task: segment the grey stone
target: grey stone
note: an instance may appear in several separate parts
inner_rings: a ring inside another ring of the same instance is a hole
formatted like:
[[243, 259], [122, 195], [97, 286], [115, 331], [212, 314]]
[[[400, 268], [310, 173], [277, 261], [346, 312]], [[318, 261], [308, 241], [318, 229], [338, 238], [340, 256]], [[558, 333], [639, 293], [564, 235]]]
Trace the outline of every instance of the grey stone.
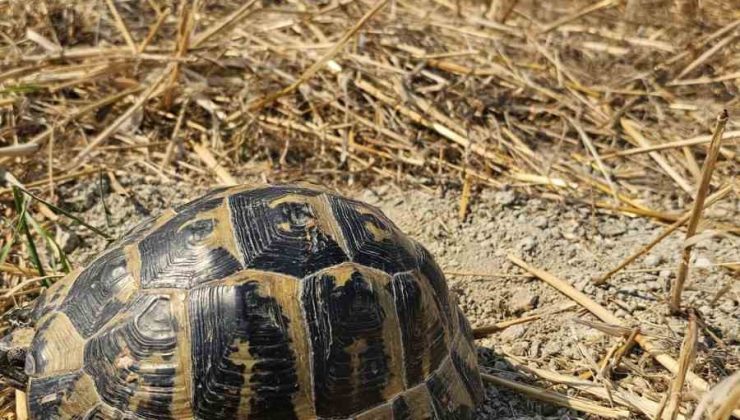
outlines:
[[662, 289], [661, 283], [656, 280], [652, 280], [654, 281], [649, 281], [645, 283], [647, 290], [654, 291], [658, 291]]
[[579, 291], [583, 292], [586, 288], [591, 282], [591, 280], [587, 278], [579, 280], [576, 284], [575, 282], [574, 287]]
[[514, 343], [513, 343], [510, 350], [513, 355], [520, 356], [524, 356], [529, 348], [529, 342], [525, 341], [519, 341]]
[[707, 305], [702, 305], [704, 306], [699, 307], [699, 311], [704, 315], [706, 316], [710, 316], [711, 315], [713, 311], [712, 307], [711, 307]]
[[622, 292], [632, 294], [636, 293], [638, 289], [639, 289], [637, 285], [630, 284], [626, 284], [619, 287], [619, 290]]
[[653, 254], [649, 254], [644, 260], [644, 263], [646, 267], [654, 268], [655, 267], [659, 266], [663, 261], [663, 260], [662, 256]]
[[553, 340], [546, 343], [542, 350], [542, 356], [543, 358], [547, 358], [550, 356], [558, 354], [561, 350], [561, 343], [558, 342]]
[[609, 220], [604, 223], [597, 226], [597, 230], [600, 234], [606, 237], [612, 237], [621, 235], [625, 233], [627, 229], [626, 224], [619, 220]]
[[720, 300], [719, 309], [723, 312], [730, 315], [734, 314], [736, 316], [740, 316], [740, 314], [738, 314], [738, 309], [737, 305], [734, 304], [733, 301], [726, 297]]
[[531, 344], [530, 347], [528, 356], [535, 358], [538, 357], [539, 352], [542, 344], [540, 340], [535, 339]]
[[528, 290], [520, 290], [513, 294], [510, 300], [510, 308], [512, 312], [516, 314], [534, 309], [537, 305], [539, 297]]
[[547, 217], [543, 216], [536, 216], [532, 222], [532, 225], [538, 228], [546, 228], [549, 222]]
[[526, 326], [522, 324], [514, 325], [507, 328], [498, 335], [502, 341], [514, 341], [522, 337], [526, 331]]
[[503, 206], [507, 206], [511, 204], [516, 200], [516, 196], [514, 192], [512, 191], [499, 191], [496, 195], [496, 201], [497, 203], [502, 205]]
[[536, 244], [535, 240], [531, 237], [526, 237], [519, 242], [519, 249], [523, 252], [528, 252], [534, 248]]

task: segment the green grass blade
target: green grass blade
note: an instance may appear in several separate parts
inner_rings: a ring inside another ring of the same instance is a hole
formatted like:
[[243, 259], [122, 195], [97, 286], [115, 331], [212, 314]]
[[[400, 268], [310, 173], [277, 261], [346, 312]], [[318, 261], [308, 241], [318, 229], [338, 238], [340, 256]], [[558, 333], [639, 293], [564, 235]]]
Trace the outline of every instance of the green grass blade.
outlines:
[[0, 264], [4, 263], [6, 260], [9, 254], [12, 247], [15, 243], [17, 239], [17, 234], [18, 230], [14, 228], [13, 233], [13, 234], [10, 240], [5, 244], [0, 252]]
[[21, 217], [19, 220], [20, 228], [26, 238], [29, 249], [30, 258], [32, 262], [36, 267], [39, 274], [42, 277], [46, 275], [42, 264], [38, 254], [37, 249], [30, 231], [26, 222], [25, 214], [26, 216], [25, 201], [23, 195], [20, 189], [14, 186], [13, 189], [13, 193], [16, 209]]
[[31, 224], [31, 225], [38, 234], [46, 240], [48, 247], [52, 248], [56, 253], [59, 257], [59, 262], [64, 273], [68, 273], [72, 270], [67, 257], [66, 254], [56, 241], [53, 236], [45, 229], [29, 214], [27, 214], [26, 221]]
[[6, 176], [6, 180], [10, 181], [11, 185], [30, 197], [44, 204], [56, 212], [60, 213], [84, 226], [108, 241], [114, 240], [111, 236], [99, 229], [93, 226], [66, 210], [53, 204], [46, 200], [32, 193], [26, 189], [16, 181], [13, 180]]
[[30, 196], [35, 199], [43, 203], [49, 207], [53, 210], [60, 213], [77, 222], [89, 229], [95, 233], [109, 241], [114, 240], [111, 236], [99, 229], [93, 226], [76, 216], [70, 212], [59, 207], [29, 192], [25, 192]]

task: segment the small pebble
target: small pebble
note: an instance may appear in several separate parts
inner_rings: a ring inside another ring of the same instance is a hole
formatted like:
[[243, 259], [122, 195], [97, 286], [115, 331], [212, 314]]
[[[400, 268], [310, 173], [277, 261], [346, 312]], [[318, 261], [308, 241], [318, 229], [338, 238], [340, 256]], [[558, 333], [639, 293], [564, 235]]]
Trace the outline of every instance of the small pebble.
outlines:
[[619, 308], [614, 311], [615, 316], [616, 316], [620, 318], [627, 318], [629, 317], [629, 313], [624, 310], [620, 308]]
[[697, 268], [708, 268], [712, 267], [713, 264], [710, 259], [704, 256], [698, 256], [694, 263], [694, 267]]
[[518, 314], [533, 309], [537, 306], [538, 300], [538, 296], [533, 294], [527, 290], [520, 290], [515, 293], [511, 298], [509, 302], [510, 308], [513, 313]]
[[618, 290], [624, 293], [632, 294], [636, 293], [638, 289], [638, 285], [626, 284], [628, 285], [622, 285]]
[[530, 344], [526, 341], [517, 341], [519, 342], [515, 342], [511, 347], [511, 350], [510, 350], [513, 355], [520, 356], [524, 356], [529, 348]]
[[529, 357], [533, 357], [534, 358], [538, 357], [541, 345], [542, 344], [540, 340], [535, 340], [531, 343], [529, 351]]
[[522, 324], [517, 324], [519, 325], [514, 325], [507, 328], [498, 335], [502, 341], [514, 341], [522, 337], [526, 331], [526, 326]]
[[602, 224], [597, 227], [597, 231], [602, 235], [606, 237], [612, 237], [621, 235], [625, 233], [628, 227], [622, 222], [617, 220], [610, 220]]
[[647, 290], [652, 291], [658, 291], [662, 289], [661, 283], [656, 280], [652, 280], [654, 281], [649, 281], [645, 283]]
[[385, 195], [388, 191], [390, 187], [390, 185], [385, 184], [387, 185], [382, 185], [377, 188], [376, 191], [377, 195], [381, 197]]
[[582, 358], [582, 355], [579, 349], [574, 345], [568, 345], [562, 350], [562, 354], [567, 357], [573, 359], [578, 360]]
[[644, 260], [644, 263], [646, 267], [650, 267], [651, 268], [659, 266], [663, 261], [663, 260], [662, 256], [653, 254], [649, 254]]
[[531, 237], [527, 237], [520, 241], [519, 246], [519, 247], [522, 252], [528, 252], [534, 248], [536, 244], [534, 239]]
[[547, 358], [553, 355], [558, 354], [561, 350], [562, 344], [556, 341], [550, 341], [543, 347], [542, 352], [542, 356], [543, 358]]
[[538, 228], [543, 228], [547, 227], [548, 223], [548, 218], [544, 216], [536, 216], [532, 222], [532, 225]]
[[737, 305], [731, 300], [726, 298], [724, 299], [723, 299], [719, 305], [719, 309], [723, 312], [731, 315], [733, 314], [737, 315], [738, 308]]
[[511, 204], [515, 201], [516, 197], [514, 192], [512, 191], [499, 191], [496, 195], [496, 202], [504, 206], [507, 206]]
[[583, 292], [586, 288], [591, 282], [591, 280], [587, 279], [582, 279], [573, 286], [579, 291]]

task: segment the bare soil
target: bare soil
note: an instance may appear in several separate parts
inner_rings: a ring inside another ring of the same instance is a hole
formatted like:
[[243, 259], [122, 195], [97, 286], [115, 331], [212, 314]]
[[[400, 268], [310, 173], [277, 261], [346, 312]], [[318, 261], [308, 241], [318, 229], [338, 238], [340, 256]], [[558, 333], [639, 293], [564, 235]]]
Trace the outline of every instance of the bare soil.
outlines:
[[[638, 326], [676, 358], [687, 322], [666, 314], [666, 299], [685, 232], [675, 233], [602, 286], [594, 286], [592, 281], [656, 236], [665, 227], [647, 219], [612, 215], [586, 207], [527, 196], [515, 190], [485, 191], [474, 195], [466, 221], [461, 223], [458, 216], [459, 196], [435, 191], [404, 191], [390, 184], [370, 189], [346, 189], [343, 193], [380, 207], [402, 230], [428, 247], [447, 274], [448, 281], [474, 328], [505, 320], [541, 313], [548, 314], [542, 319], [513, 327], [478, 341], [481, 366], [488, 372], [533, 384], [537, 380], [512, 368], [503, 355], [514, 355], [535, 366], [573, 375], [588, 373], [591, 356], [597, 363], [618, 340], [572, 319], [596, 320], [550, 286], [525, 274], [506, 259], [509, 253], [566, 280], [631, 325]], [[698, 309], [707, 327], [700, 330], [700, 346], [694, 372], [713, 382], [738, 369], [740, 346], [739, 288], [730, 271], [716, 264], [740, 260], [740, 248], [735, 237], [708, 235], [694, 248], [690, 281], [684, 295], [684, 302]], [[62, 203], [78, 209], [87, 221], [119, 235], [144, 217], [192, 198], [206, 189], [180, 183], [163, 183], [158, 178], [122, 174], [117, 178], [128, 195], [114, 191], [108, 183], [81, 183], [60, 187]], [[488, 385], [486, 402], [479, 408], [479, 417], [501, 419], [584, 418], [577, 412], [536, 401], [506, 389]], [[619, 386], [659, 402], [671, 382], [671, 374], [638, 349], [628, 357], [628, 363], [613, 377]], [[61, 236], [75, 266], [81, 264], [104, 248], [105, 242], [80, 226], [72, 226]], [[711, 215], [731, 220], [740, 214], [737, 201], [716, 205]], [[732, 287], [715, 304], [709, 304], [724, 285]], [[575, 395], [572, 389], [556, 387], [557, 391]], [[584, 355], [576, 343], [582, 344], [589, 354]], [[646, 382], [642, 377], [658, 378]]]

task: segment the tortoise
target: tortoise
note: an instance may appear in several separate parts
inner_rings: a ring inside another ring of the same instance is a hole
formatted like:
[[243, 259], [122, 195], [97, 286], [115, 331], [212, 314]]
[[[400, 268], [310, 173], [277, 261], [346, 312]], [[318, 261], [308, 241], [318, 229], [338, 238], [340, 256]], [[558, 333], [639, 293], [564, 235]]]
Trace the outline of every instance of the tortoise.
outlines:
[[0, 366], [9, 383], [26, 391], [29, 416], [41, 419], [307, 419], [311, 418], [394, 419], [468, 419], [484, 396], [470, 326], [449, 290], [442, 272], [425, 247], [406, 236], [378, 209], [321, 187], [301, 183], [219, 188], [136, 226], [88, 264], [45, 290], [28, 314], [29, 324], [0, 340]]

